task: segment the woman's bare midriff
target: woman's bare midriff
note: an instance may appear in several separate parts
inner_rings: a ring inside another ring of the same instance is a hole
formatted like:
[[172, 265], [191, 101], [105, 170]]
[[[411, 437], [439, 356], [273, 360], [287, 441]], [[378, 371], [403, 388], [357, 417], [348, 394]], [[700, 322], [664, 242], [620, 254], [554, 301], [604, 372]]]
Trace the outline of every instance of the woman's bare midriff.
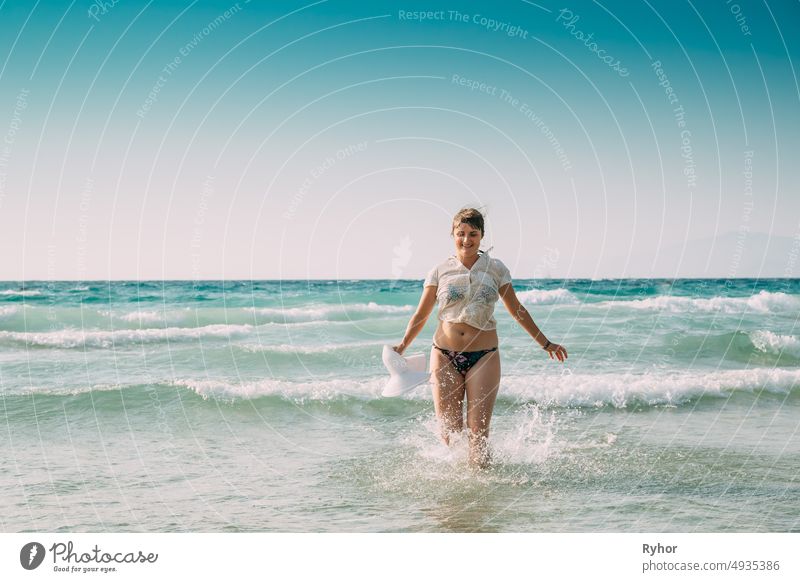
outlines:
[[498, 336], [496, 330], [481, 330], [465, 323], [458, 323], [444, 322], [440, 321], [437, 329], [433, 336], [433, 340], [436, 345], [444, 349], [459, 351], [474, 351], [494, 348], [498, 346]]

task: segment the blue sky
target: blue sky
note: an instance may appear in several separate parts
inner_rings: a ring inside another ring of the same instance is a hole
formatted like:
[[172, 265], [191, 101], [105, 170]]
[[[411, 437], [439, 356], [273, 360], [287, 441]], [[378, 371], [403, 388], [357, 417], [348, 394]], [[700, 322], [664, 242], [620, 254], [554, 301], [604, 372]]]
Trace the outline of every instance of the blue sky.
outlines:
[[418, 278], [452, 251], [449, 219], [463, 205], [487, 209], [487, 246], [510, 267], [513, 277], [795, 276], [800, 224], [799, 174], [800, 102], [797, 75], [800, 4], [793, 2], [465, 2], [128, 2], [14, 2], [0, 3], [0, 246], [11, 251], [0, 264], [2, 279]]

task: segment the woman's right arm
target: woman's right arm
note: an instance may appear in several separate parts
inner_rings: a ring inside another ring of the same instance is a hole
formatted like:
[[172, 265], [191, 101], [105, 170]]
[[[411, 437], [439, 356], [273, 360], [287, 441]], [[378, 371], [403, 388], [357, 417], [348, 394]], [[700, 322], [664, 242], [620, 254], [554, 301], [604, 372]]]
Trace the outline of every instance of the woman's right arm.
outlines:
[[425, 286], [419, 304], [409, 323], [402, 342], [393, 348], [399, 353], [402, 354], [424, 327], [428, 318], [436, 305], [436, 298], [437, 286]]

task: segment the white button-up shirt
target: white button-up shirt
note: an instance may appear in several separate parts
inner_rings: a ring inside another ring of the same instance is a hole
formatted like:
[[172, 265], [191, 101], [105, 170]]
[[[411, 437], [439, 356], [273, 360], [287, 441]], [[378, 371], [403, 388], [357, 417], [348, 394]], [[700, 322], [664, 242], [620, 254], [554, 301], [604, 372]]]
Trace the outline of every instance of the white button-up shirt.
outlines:
[[504, 285], [513, 281], [508, 268], [498, 259], [489, 257], [488, 253], [480, 251], [480, 255], [470, 270], [454, 255], [429, 271], [422, 286], [437, 286], [437, 299], [439, 306], [438, 320], [455, 323], [463, 322], [482, 330], [496, 329], [496, 321], [493, 316], [494, 306], [499, 298], [498, 290]]

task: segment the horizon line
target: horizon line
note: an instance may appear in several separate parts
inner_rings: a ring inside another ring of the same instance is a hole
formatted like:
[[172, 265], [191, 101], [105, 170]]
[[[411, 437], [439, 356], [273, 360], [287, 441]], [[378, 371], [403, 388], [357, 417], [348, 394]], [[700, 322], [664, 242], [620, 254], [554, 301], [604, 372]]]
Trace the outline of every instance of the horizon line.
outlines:
[[[424, 280], [424, 277], [408, 279], [380, 278], [296, 278], [274, 279], [235, 278], [199, 279], [64, 279], [0, 279], [0, 283], [48, 283], [63, 282], [86, 283], [121, 282], [214, 282], [231, 281], [272, 282], [321, 281], [411, 281], [409, 282]], [[589, 281], [610, 280], [629, 280], [634, 279], [657, 280], [789, 280], [800, 279], [800, 277], [774, 276], [701, 277], [669, 276], [646, 277], [641, 276], [631, 276], [627, 277], [516, 277], [512, 281], [520, 281], [540, 280], [544, 281], [581, 280]]]

